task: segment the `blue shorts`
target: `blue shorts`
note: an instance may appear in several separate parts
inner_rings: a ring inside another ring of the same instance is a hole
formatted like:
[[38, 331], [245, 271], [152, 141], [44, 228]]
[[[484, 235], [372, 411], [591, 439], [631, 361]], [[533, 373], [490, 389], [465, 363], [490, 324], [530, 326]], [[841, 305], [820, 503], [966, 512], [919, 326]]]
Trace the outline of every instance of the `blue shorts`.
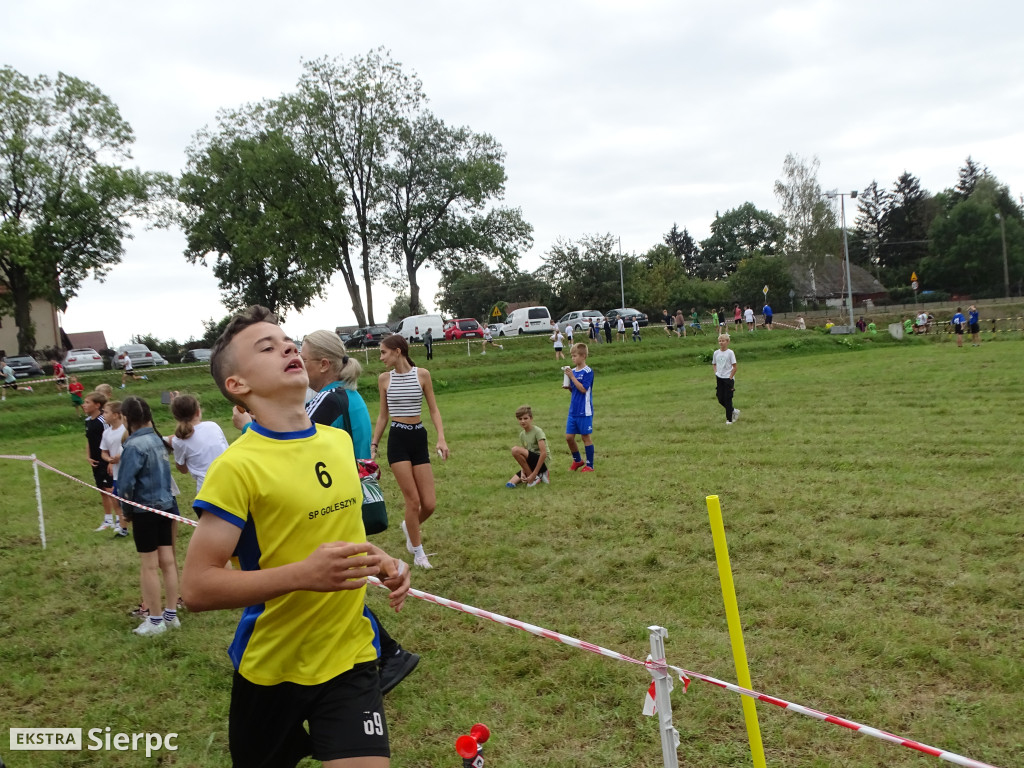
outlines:
[[576, 416], [569, 414], [566, 425], [565, 435], [588, 435], [592, 433], [593, 429], [593, 416]]

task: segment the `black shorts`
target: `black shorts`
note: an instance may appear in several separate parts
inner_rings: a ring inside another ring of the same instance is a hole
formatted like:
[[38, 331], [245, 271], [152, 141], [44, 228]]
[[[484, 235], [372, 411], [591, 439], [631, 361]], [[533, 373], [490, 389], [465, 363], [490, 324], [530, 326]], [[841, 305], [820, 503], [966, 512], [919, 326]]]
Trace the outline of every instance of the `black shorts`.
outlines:
[[[246, 768], [291, 768], [307, 754], [320, 761], [372, 756], [390, 757], [389, 741], [380, 686], [377, 661], [356, 664], [352, 669], [320, 685], [306, 686], [288, 682], [270, 686], [262, 686], [249, 682], [236, 671], [233, 680], [229, 719], [229, 744], [233, 765]], [[309, 732], [302, 726], [308, 720]]]
[[[154, 552], [161, 546], [173, 546], [173, 519], [151, 512], [143, 512], [131, 507], [132, 512], [131, 518], [131, 527], [137, 553], [147, 553]], [[170, 512], [178, 514], [176, 502]]]
[[955, 334], [959, 335], [963, 335], [964, 331], [962, 324], [958, 324], [954, 326], [954, 330]]
[[108, 473], [108, 466], [107, 462], [101, 460], [98, 465], [92, 468], [95, 484], [97, 488], [111, 490], [113, 483], [112, 478]]
[[[540, 458], [540, 456], [537, 452], [528, 451], [527, 464], [531, 471], [535, 469]], [[546, 463], [541, 466], [537, 473], [538, 475], [547, 470]], [[525, 477], [525, 476], [521, 468], [517, 474], [521, 478]]]
[[392, 421], [388, 437], [387, 452], [388, 463], [393, 464], [408, 461], [414, 465], [429, 464], [430, 460], [427, 444], [427, 431], [422, 422], [415, 424], [408, 424]]
[[970, 333], [975, 334], [979, 333], [979, 323], [971, 323], [970, 326]]

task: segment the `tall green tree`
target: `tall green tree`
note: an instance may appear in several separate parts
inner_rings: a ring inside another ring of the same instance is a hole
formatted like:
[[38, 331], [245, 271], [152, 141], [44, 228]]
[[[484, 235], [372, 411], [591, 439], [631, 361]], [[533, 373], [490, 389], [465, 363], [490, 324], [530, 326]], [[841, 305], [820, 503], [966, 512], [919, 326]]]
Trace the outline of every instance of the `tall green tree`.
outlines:
[[474, 317], [485, 323], [494, 322], [491, 312], [495, 306], [503, 307], [509, 303], [528, 301], [548, 305], [552, 295], [550, 287], [536, 275], [519, 273], [517, 269], [501, 266], [495, 269], [487, 265], [483, 260], [471, 257], [462, 262], [457, 268], [442, 270], [437, 301], [440, 310], [453, 318], [462, 317]]
[[949, 206], [947, 198], [957, 196], [957, 188], [940, 194], [940, 210], [930, 226], [930, 252], [921, 262], [920, 272], [928, 287], [956, 294], [966, 294], [976, 298], [1003, 296], [1005, 291], [1002, 234], [1005, 227], [1007, 251], [1007, 271], [1011, 289], [1019, 293], [1024, 270], [1024, 213], [1007, 188], [987, 173], [974, 183], [968, 196]]
[[697, 275], [703, 279], [722, 279], [735, 271], [742, 259], [758, 254], [772, 256], [782, 253], [785, 240], [785, 225], [782, 219], [747, 202], [736, 208], [717, 215], [712, 223], [710, 237], [701, 242], [701, 257]]
[[383, 48], [349, 60], [324, 58], [305, 62], [297, 93], [285, 99], [280, 115], [294, 133], [301, 152], [322, 168], [334, 186], [329, 214], [336, 229], [344, 228], [359, 245], [359, 262], [362, 291], [350, 269], [342, 269], [358, 324], [374, 323], [372, 284], [386, 273], [386, 261], [377, 246], [380, 229], [379, 222], [384, 201], [381, 179], [385, 162], [395, 148], [399, 133], [406, 120], [416, 113], [425, 99], [419, 79], [414, 75], [407, 75]]
[[756, 255], [741, 261], [736, 270], [728, 279], [731, 299], [735, 302], [756, 307], [761, 306], [765, 298], [763, 288], [768, 285], [770, 302], [777, 310], [788, 303], [789, 293], [793, 286], [789, 263], [784, 258]]
[[831, 203], [825, 198], [817, 178], [820, 162], [816, 156], [808, 161], [796, 154], [788, 154], [783, 163], [783, 178], [776, 181], [774, 189], [781, 206], [781, 217], [785, 225], [785, 251], [790, 260], [812, 271], [825, 255], [841, 254], [841, 244], [837, 213]]
[[853, 226], [849, 232], [850, 254], [851, 262], [873, 272], [877, 278], [880, 274], [878, 257], [879, 245], [884, 237], [883, 216], [888, 204], [888, 194], [886, 190], [878, 187], [877, 181], [873, 180], [860, 194], [857, 200], [857, 212]]
[[292, 309], [301, 310], [323, 296], [337, 265], [336, 234], [344, 240], [345, 232], [332, 232], [332, 222], [319, 215], [333, 190], [320, 168], [298, 153], [289, 138], [280, 131], [268, 131], [252, 137], [237, 136], [237, 122], [230, 119], [219, 134], [202, 136], [188, 152], [188, 166], [179, 183], [179, 201], [183, 204], [180, 222], [187, 236], [186, 259], [206, 265], [210, 259], [227, 307], [236, 311], [253, 304], [265, 305], [283, 318]]
[[919, 179], [906, 170], [895, 182], [891, 192], [886, 199], [887, 205], [882, 214], [882, 237], [879, 244], [878, 259], [884, 285], [909, 285], [912, 274], [917, 271], [921, 261], [928, 252], [928, 231], [936, 210], [936, 202], [932, 196], [921, 188]]
[[503, 149], [490, 135], [474, 133], [466, 127], [452, 128], [429, 112], [421, 112], [414, 119], [402, 120], [391, 156], [382, 171], [380, 184], [384, 200], [377, 239], [382, 249], [399, 265], [408, 284], [410, 303], [420, 305], [418, 273], [424, 265], [457, 270], [460, 261], [471, 256], [481, 260], [498, 259], [508, 267], [514, 265], [520, 253], [532, 244], [531, 227], [523, 220], [519, 210], [488, 207], [489, 203], [503, 197], [505, 178]]
[[63, 310], [89, 275], [101, 281], [124, 254], [123, 241], [130, 236], [129, 217], [146, 217], [170, 185], [170, 177], [122, 167], [121, 163], [129, 158], [134, 135], [115, 104], [93, 84], [62, 73], [54, 80], [42, 75], [32, 80], [9, 66], [0, 69], [0, 281], [8, 289], [18, 334], [19, 352], [34, 352], [35, 331], [30, 318], [31, 300], [41, 297]]
[[669, 232], [664, 236], [663, 241], [672, 251], [676, 258], [680, 260], [687, 275], [692, 277], [697, 275], [700, 258], [700, 247], [685, 227], [681, 233], [674, 222]]
[[[540, 277], [550, 286], [554, 294], [554, 306], [548, 305], [554, 318], [570, 310], [596, 309], [603, 310], [621, 306], [620, 266], [617, 251], [617, 239], [611, 234], [599, 235], [584, 235], [578, 240], [558, 238], [543, 257], [544, 264], [538, 272]], [[622, 260], [623, 280], [628, 283], [637, 261], [633, 256], [624, 256]], [[633, 300], [632, 295], [626, 294], [627, 303]]]

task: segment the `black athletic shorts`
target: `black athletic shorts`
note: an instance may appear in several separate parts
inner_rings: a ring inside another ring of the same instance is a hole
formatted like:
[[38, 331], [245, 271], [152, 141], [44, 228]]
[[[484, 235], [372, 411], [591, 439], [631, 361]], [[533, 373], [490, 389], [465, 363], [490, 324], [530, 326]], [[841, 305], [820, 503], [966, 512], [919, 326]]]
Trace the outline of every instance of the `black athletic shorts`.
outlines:
[[970, 326], [970, 333], [975, 334], [979, 333], [979, 323], [971, 323]]
[[[257, 685], [234, 673], [229, 716], [229, 745], [233, 763], [238, 768], [292, 768], [302, 758], [309, 755], [320, 761], [371, 756], [390, 757], [388, 732], [384, 712], [377, 661], [358, 664], [350, 670], [320, 685], [306, 686], [288, 682], [270, 686]], [[308, 720], [309, 732], [302, 725]]]
[[101, 460], [97, 466], [92, 467], [93, 474], [96, 487], [108, 490], [112, 488], [113, 482], [112, 478], [108, 472], [108, 466], [107, 462]]
[[[172, 519], [152, 512], [144, 512], [132, 507], [132, 512], [131, 517], [131, 525], [136, 551], [140, 553], [155, 552], [159, 546], [173, 546]], [[178, 515], [176, 501], [170, 512]]]
[[405, 461], [411, 462], [414, 466], [422, 464], [430, 464], [430, 459], [427, 441], [427, 431], [422, 422], [415, 424], [408, 424], [392, 421], [388, 437], [387, 452], [388, 463], [393, 464]]
[[[532, 451], [528, 451], [527, 464], [531, 471], [535, 469], [540, 458], [540, 454]], [[540, 467], [537, 473], [539, 475], [547, 470], [546, 463]], [[521, 478], [525, 477], [523, 470], [521, 468], [517, 474]]]

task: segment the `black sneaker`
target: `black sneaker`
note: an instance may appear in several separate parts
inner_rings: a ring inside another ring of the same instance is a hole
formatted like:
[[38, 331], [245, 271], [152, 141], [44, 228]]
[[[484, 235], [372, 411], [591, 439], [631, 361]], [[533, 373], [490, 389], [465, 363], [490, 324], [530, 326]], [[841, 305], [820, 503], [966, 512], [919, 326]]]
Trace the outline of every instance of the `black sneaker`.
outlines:
[[395, 687], [409, 674], [415, 669], [420, 659], [419, 655], [412, 653], [400, 648], [397, 653], [381, 659], [380, 670], [381, 694], [386, 694]]

